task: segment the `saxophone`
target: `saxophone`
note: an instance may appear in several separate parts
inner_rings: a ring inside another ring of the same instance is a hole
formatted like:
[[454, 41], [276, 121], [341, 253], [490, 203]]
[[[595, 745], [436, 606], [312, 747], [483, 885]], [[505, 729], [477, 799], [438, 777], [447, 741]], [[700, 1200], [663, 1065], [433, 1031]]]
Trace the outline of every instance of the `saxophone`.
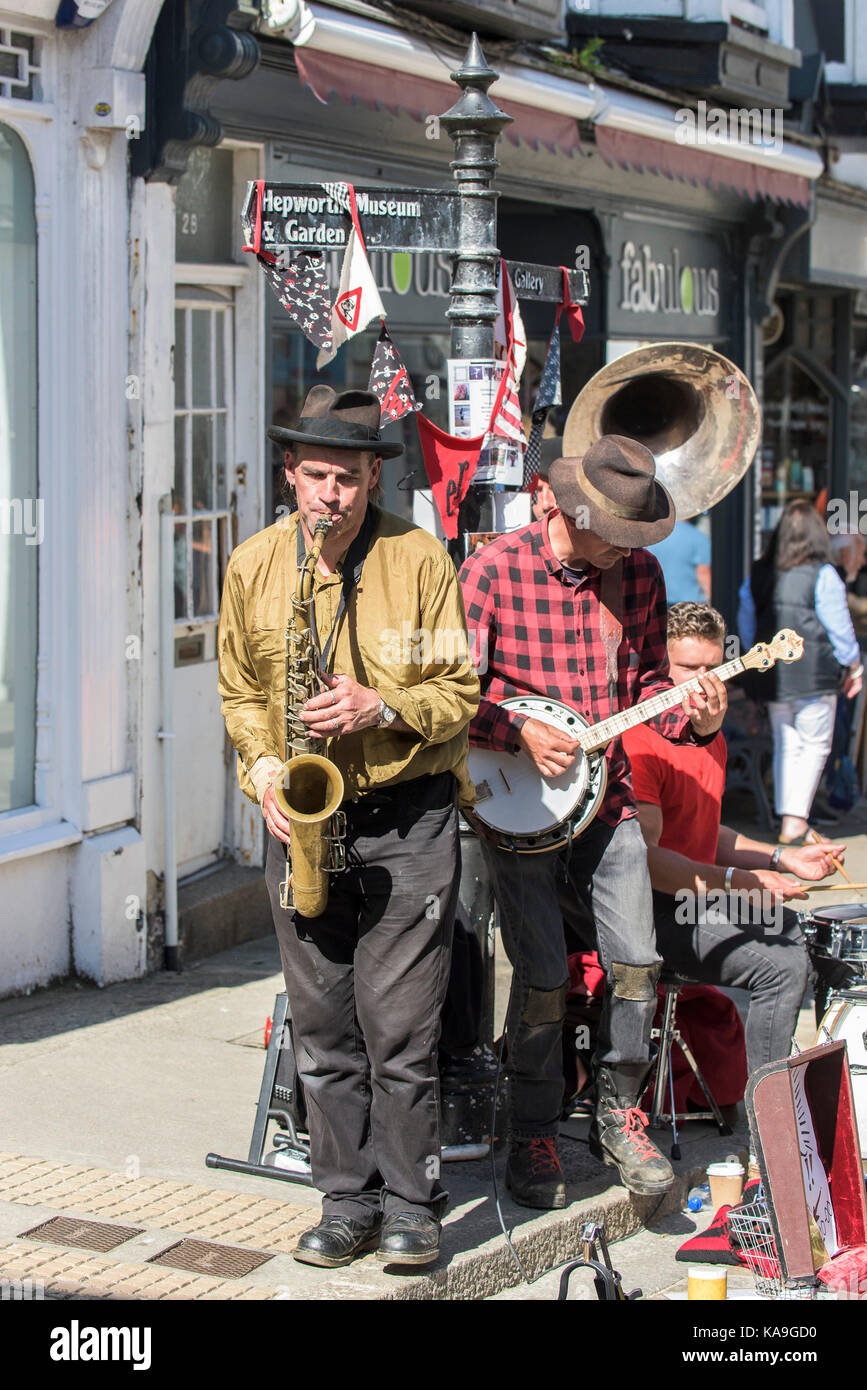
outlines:
[[314, 574], [324, 539], [333, 522], [324, 516], [316, 522], [312, 544], [300, 568], [285, 634], [286, 654], [286, 689], [284, 762], [273, 784], [274, 797], [281, 811], [292, 822], [285, 875], [280, 887], [280, 904], [283, 909], [295, 908], [306, 917], [316, 918], [324, 912], [328, 897], [328, 873], [345, 869], [345, 818], [338, 809], [344, 797], [344, 780], [332, 760], [313, 751], [314, 742], [299, 714], [304, 702], [320, 692], [322, 685], [318, 673], [321, 657], [312, 620]]

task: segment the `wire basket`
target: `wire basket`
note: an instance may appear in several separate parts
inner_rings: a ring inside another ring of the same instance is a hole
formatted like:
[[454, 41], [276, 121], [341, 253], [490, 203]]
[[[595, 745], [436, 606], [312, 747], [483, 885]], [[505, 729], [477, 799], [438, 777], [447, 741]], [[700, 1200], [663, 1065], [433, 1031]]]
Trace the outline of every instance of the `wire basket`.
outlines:
[[756, 1290], [760, 1297], [783, 1300], [808, 1300], [815, 1297], [815, 1284], [789, 1284], [783, 1277], [772, 1230], [766, 1200], [761, 1189], [755, 1201], [730, 1209], [727, 1222], [731, 1246], [752, 1272]]

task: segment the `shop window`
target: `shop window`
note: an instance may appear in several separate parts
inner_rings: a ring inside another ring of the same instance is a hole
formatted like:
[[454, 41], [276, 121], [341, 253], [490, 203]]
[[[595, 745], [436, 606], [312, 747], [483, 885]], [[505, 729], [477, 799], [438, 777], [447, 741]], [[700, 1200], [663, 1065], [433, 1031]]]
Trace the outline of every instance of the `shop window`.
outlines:
[[176, 198], [176, 260], [184, 263], [213, 264], [232, 261], [233, 220], [235, 209], [233, 193], [233, 151], [195, 146], [189, 154], [185, 171], [178, 183]]
[[831, 451], [831, 403], [827, 393], [805, 367], [788, 354], [784, 354], [768, 366], [765, 381], [761, 466], [763, 543], [776, 525], [787, 502], [798, 496], [813, 500], [828, 486]]
[[34, 803], [38, 613], [38, 556], [42, 533], [42, 501], [38, 497], [37, 448], [37, 332], [36, 231], [33, 176], [28, 156], [20, 138], [9, 128], [0, 124], [0, 812], [20, 809]]
[[[316, 349], [296, 329], [285, 327], [285, 316], [272, 322], [270, 424], [294, 429], [308, 391], [316, 384], [329, 384], [336, 390], [367, 389], [377, 334], [371, 331], [357, 336], [344, 345], [335, 359], [320, 373], [315, 368]], [[426, 415], [444, 429], [448, 429], [447, 370], [449, 332], [432, 333], [415, 330], [395, 330], [394, 340], [412, 382], [414, 392]], [[412, 488], [428, 486], [414, 419], [409, 415], [384, 427], [384, 438], [389, 442], [403, 442], [405, 453], [396, 459], [385, 461], [382, 470], [382, 507], [409, 520], [412, 515]], [[283, 449], [271, 443], [272, 519], [291, 503], [284, 490]]]
[[831, 295], [797, 295], [792, 297], [789, 311], [794, 318], [792, 338], [794, 346], [808, 352], [829, 371], [833, 371], [834, 356], [835, 301]]
[[229, 506], [227, 468], [233, 428], [232, 391], [232, 298], [216, 290], [191, 288], [180, 292], [175, 313], [175, 471], [173, 492], [175, 520], [175, 619], [192, 623], [216, 619], [229, 544]]

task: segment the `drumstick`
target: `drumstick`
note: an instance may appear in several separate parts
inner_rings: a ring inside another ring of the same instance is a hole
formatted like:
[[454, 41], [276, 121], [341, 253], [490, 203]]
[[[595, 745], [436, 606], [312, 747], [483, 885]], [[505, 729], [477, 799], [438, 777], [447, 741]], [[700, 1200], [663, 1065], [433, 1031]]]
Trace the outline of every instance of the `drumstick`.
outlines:
[[[828, 856], [837, 871], [839, 871], [846, 880], [848, 885], [854, 888], [858, 888], [862, 885], [855, 885], [852, 880], [843, 867], [839, 860], [829, 853]], [[832, 844], [834, 842], [822, 839], [818, 834], [815, 829], [811, 828], [808, 833], [814, 843], [822, 845]]]
[[839, 891], [862, 890], [867, 889], [867, 883], [860, 884], [854, 883], [850, 880], [844, 884], [837, 885], [819, 884], [812, 886], [807, 881], [801, 880], [802, 885], [808, 893], [827, 891]]

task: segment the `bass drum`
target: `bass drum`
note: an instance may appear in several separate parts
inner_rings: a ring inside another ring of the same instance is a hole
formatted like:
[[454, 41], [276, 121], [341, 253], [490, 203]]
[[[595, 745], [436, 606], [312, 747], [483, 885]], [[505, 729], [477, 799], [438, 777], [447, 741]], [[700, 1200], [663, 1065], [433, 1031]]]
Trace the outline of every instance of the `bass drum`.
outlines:
[[858, 1130], [861, 1158], [867, 1161], [867, 987], [855, 990], [848, 990], [832, 996], [816, 1037], [816, 1046], [830, 1041], [846, 1041]]

